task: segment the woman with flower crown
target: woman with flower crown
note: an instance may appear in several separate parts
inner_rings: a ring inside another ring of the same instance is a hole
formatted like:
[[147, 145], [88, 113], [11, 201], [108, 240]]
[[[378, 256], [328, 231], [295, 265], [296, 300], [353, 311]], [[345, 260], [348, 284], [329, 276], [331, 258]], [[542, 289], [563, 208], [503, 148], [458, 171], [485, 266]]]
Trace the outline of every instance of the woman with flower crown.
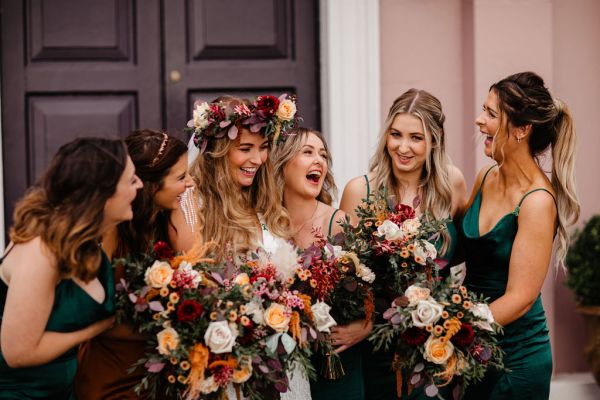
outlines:
[[[304, 128], [295, 128], [286, 133], [284, 140], [276, 146], [272, 154], [274, 163], [277, 185], [280, 189], [284, 204], [290, 216], [292, 237], [296, 245], [303, 249], [312, 245], [315, 240], [315, 234], [322, 234], [326, 237], [341, 233], [341, 226], [337, 223], [345, 219], [346, 213], [330, 205], [337, 190], [331, 170], [331, 160], [326, 141], [322, 134], [315, 130]], [[362, 379], [362, 358], [360, 346], [340, 346], [340, 350], [345, 376], [331, 381], [319, 376], [317, 381], [311, 382], [312, 399], [329, 399], [334, 397], [359, 400], [365, 398]], [[364, 325], [364, 321], [358, 321], [354, 324]], [[314, 358], [315, 362], [321, 362], [320, 358]], [[318, 373], [321, 365], [315, 365]]]
[[[128, 254], [144, 253], [158, 240], [169, 243], [168, 232], [171, 211], [179, 208], [179, 199], [186, 189], [194, 185], [187, 171], [187, 146], [180, 140], [165, 133], [149, 130], [138, 130], [129, 134], [125, 141], [138, 175], [143, 184], [143, 189], [139, 191], [133, 203], [133, 220], [122, 223], [103, 235], [103, 247], [110, 258], [124, 257]], [[127, 371], [145, 354], [147, 337], [134, 331], [132, 325], [124, 323], [116, 326], [82, 345], [79, 352], [79, 364], [75, 382], [75, 393], [78, 400], [106, 398], [133, 399], [140, 398], [133, 390], [144, 376], [144, 372], [140, 367], [131, 373]], [[122, 265], [117, 265], [114, 270], [115, 282], [126, 276]]]
[[[410, 89], [395, 100], [391, 106], [368, 174], [352, 179], [345, 187], [340, 206], [353, 220], [357, 218], [355, 208], [365, 198], [384, 188], [393, 202], [413, 206], [417, 214], [430, 213], [434, 219], [452, 218], [438, 244], [441, 256], [451, 262], [454, 257], [457, 241], [457, 231], [453, 222], [460, 218], [466, 199], [466, 186], [464, 178], [459, 169], [450, 164], [445, 148], [444, 116], [440, 101], [425, 90]], [[366, 345], [363, 361], [365, 395], [366, 399], [396, 399], [396, 379], [392, 368], [393, 354], [384, 352], [372, 353], [371, 346]], [[339, 327], [332, 337], [338, 345], [352, 345], [364, 339], [369, 333], [367, 329], [356, 327]], [[379, 278], [385, 271], [376, 272], [377, 277], [374, 284], [376, 309], [380, 314], [387, 309], [396, 295], [387, 289], [385, 280]], [[404, 392], [403, 398], [426, 397], [422, 390], [414, 390], [409, 396]]]
[[[523, 72], [506, 77], [490, 87], [481, 113], [475, 121], [485, 139], [484, 153], [496, 163], [481, 170], [476, 180], [467, 211], [461, 224], [467, 269], [465, 284], [469, 289], [490, 299], [490, 309], [494, 320], [505, 328], [499, 343], [505, 353], [504, 364], [508, 371], [488, 370], [482, 381], [467, 388], [465, 399], [548, 399], [552, 367], [551, 346], [540, 292], [550, 264], [554, 239], [557, 243], [555, 261], [560, 265], [564, 260], [568, 245], [567, 225], [575, 223], [579, 216], [580, 208], [575, 188], [575, 156], [576, 134], [569, 109], [561, 100], [552, 97], [542, 78], [533, 72]], [[549, 149], [552, 153], [552, 173], [549, 179], [537, 158]]]
[[[197, 104], [194, 113], [194, 118], [188, 125], [194, 132], [190, 145], [199, 148], [199, 154], [192, 163], [190, 171], [199, 191], [197, 197], [189, 190], [183, 200], [181, 213], [172, 230], [172, 235], [177, 250], [189, 250], [196, 240], [214, 241], [219, 244], [216, 255], [219, 260], [230, 254], [238, 256], [261, 247], [266, 251], [273, 253], [289, 239], [290, 218], [282, 205], [281, 197], [276, 187], [269, 154], [272, 143], [276, 143], [279, 137], [296, 124], [296, 106], [293, 100], [283, 95], [279, 98], [271, 96], [259, 96], [253, 101], [228, 96], [219, 98], [210, 103]], [[290, 379], [288, 392], [280, 394], [282, 399], [310, 399], [310, 386], [302, 371], [294, 370]]]

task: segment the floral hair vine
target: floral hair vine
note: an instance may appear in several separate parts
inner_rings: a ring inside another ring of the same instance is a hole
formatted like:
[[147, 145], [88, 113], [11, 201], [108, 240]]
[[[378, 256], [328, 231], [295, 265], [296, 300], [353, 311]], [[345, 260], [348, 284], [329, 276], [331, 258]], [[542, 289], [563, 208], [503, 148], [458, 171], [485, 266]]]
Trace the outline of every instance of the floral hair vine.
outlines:
[[261, 132], [265, 137], [272, 137], [273, 143], [277, 143], [279, 139], [284, 137], [286, 131], [297, 125], [298, 120], [295, 96], [282, 95], [278, 97], [267, 95], [258, 96], [248, 103], [238, 100], [209, 103], [208, 102], [196, 103], [193, 112], [193, 119], [188, 122], [186, 131], [193, 133], [194, 144], [200, 149], [200, 153], [204, 153], [210, 140], [228, 137], [231, 140], [236, 140], [240, 127], [244, 127], [255, 133]]

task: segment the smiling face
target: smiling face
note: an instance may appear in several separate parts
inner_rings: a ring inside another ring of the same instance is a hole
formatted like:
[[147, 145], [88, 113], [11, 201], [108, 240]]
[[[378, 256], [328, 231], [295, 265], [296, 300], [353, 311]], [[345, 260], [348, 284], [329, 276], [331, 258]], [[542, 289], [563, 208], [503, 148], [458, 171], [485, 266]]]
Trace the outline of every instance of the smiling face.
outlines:
[[500, 118], [500, 111], [498, 101], [498, 96], [492, 89], [488, 94], [487, 98], [483, 106], [483, 109], [479, 116], [476, 118], [475, 122], [484, 138], [484, 151], [487, 157], [493, 157], [496, 148], [503, 146], [505, 142], [504, 135], [499, 135], [501, 123]]
[[164, 178], [159, 190], [156, 191], [154, 195], [154, 202], [157, 208], [168, 210], [176, 210], [179, 206], [180, 196], [184, 193], [186, 189], [193, 186], [193, 181], [187, 170], [188, 155], [185, 152], [174, 165], [170, 168], [168, 173]]
[[104, 218], [103, 225], [106, 227], [117, 224], [124, 221], [131, 220], [133, 215], [131, 204], [135, 198], [138, 190], [142, 188], [142, 183], [135, 173], [135, 167], [130, 157], [128, 155], [125, 168], [116, 187], [115, 193], [106, 201], [104, 208]]
[[392, 160], [393, 169], [395, 174], [402, 173], [421, 172], [427, 156], [427, 142], [426, 137], [421, 120], [413, 115], [403, 113], [396, 116], [388, 130], [386, 146], [387, 151]]
[[287, 162], [283, 170], [285, 186], [285, 191], [291, 191], [309, 198], [316, 198], [320, 193], [322, 189], [324, 181], [328, 171], [328, 164], [327, 166], [328, 155], [327, 151], [321, 139], [317, 137], [314, 133], [309, 133], [306, 137], [300, 150], [291, 160]]
[[251, 186], [260, 166], [265, 163], [268, 157], [269, 147], [269, 140], [259, 133], [253, 133], [246, 129], [240, 129], [240, 133], [234, 142], [228, 153], [228, 158], [235, 178], [240, 186], [245, 187]]

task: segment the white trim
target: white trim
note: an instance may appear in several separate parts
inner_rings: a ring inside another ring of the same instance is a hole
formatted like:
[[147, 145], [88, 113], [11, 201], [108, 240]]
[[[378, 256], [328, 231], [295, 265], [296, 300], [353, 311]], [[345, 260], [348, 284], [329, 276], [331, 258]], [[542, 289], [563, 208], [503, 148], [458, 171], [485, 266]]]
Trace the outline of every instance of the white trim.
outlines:
[[328, 139], [333, 161], [333, 170], [338, 188], [342, 189], [349, 179], [367, 172], [369, 159], [375, 148], [381, 124], [380, 103], [379, 0], [320, 0], [320, 5], [322, 129]]
[[[5, 243], [5, 237], [4, 204], [4, 192], [3, 194], [4, 182], [3, 158], [2, 141], [3, 140], [2, 133], [2, 117], [0, 113], [0, 253], [4, 253]], [[2, 110], [2, 104], [1, 85], [0, 88], [0, 110]]]

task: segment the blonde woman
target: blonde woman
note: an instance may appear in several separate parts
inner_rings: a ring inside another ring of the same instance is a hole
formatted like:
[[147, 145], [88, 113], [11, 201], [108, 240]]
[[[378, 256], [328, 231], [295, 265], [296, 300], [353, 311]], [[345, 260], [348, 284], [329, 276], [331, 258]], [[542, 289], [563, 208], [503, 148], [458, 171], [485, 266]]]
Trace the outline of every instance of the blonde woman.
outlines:
[[[345, 219], [346, 213], [331, 206], [336, 187], [331, 170], [331, 160], [326, 141], [320, 132], [305, 128], [291, 129], [283, 143], [278, 144], [273, 153], [277, 184], [282, 193], [284, 204], [291, 218], [291, 229], [294, 242], [301, 248], [307, 248], [314, 242], [316, 230], [327, 236], [335, 235], [342, 230], [338, 222]], [[338, 349], [341, 353], [345, 374], [341, 379], [330, 380], [320, 377], [311, 384], [311, 393], [313, 400], [338, 398], [362, 400], [364, 396], [362, 376], [362, 354], [360, 346], [343, 345]], [[322, 359], [314, 358], [316, 370], [320, 371]], [[365, 321], [359, 321], [353, 324], [363, 326]]]
[[[383, 188], [396, 203], [415, 205], [417, 215], [427, 212], [435, 219], [450, 218], [454, 221], [460, 218], [467, 197], [465, 180], [459, 169], [450, 164], [445, 148], [446, 135], [443, 124], [445, 120], [440, 101], [425, 90], [410, 89], [395, 100], [390, 109], [368, 174], [351, 180], [345, 187], [340, 207], [356, 221], [355, 207], [365, 198]], [[365, 354], [363, 365], [366, 399], [388, 399], [396, 397], [396, 382], [391, 366], [393, 354], [383, 352], [372, 354], [369, 349]], [[375, 291], [377, 312], [383, 313], [397, 294], [392, 293], [386, 288], [385, 269], [383, 265], [380, 271], [376, 271]], [[453, 260], [457, 243], [457, 229], [451, 221], [438, 244], [441, 255], [449, 261]], [[369, 333], [354, 331], [341, 333], [333, 337], [341, 344], [351, 344]], [[416, 389], [411, 395], [411, 399], [425, 394]]]
[[[548, 399], [552, 369], [552, 356], [545, 315], [541, 301], [540, 292], [547, 273], [552, 254], [553, 241], [557, 242], [556, 260], [559, 265], [563, 262], [568, 246], [567, 225], [576, 222], [579, 216], [580, 208], [575, 190], [574, 157], [576, 137], [572, 119], [568, 109], [561, 100], [553, 98], [544, 84], [543, 79], [533, 72], [524, 72], [509, 76], [491, 86], [481, 114], [475, 121], [485, 139], [485, 154], [498, 164], [484, 169], [478, 175], [470, 201], [470, 205], [461, 224], [467, 268], [466, 284], [468, 288], [491, 299], [490, 309], [496, 322], [504, 326], [504, 335], [499, 342], [505, 352], [504, 363], [509, 371], [503, 372], [489, 371], [482, 382], [469, 387], [465, 399], [510, 399], [515, 398]], [[549, 180], [536, 158], [548, 149], [552, 150], [552, 174]]]
[[[292, 100], [283, 95], [279, 98], [271, 96], [259, 96], [253, 101], [231, 97], [222, 97], [210, 103], [198, 104], [194, 112], [194, 118], [189, 124], [194, 130], [193, 143], [200, 151], [189, 169], [199, 191], [197, 198], [188, 192], [183, 201], [182, 213], [172, 232], [173, 241], [178, 249], [185, 250], [191, 248], [195, 240], [212, 240], [219, 244], [217, 257], [222, 258], [228, 250], [238, 255], [261, 247], [268, 252], [274, 252], [283, 240], [290, 240], [290, 219], [282, 204], [280, 193], [276, 186], [269, 154], [273, 142], [295, 124], [296, 107]], [[282, 400], [310, 399], [310, 389], [308, 381], [300, 371], [295, 370], [289, 380], [289, 391], [281, 395]]]

